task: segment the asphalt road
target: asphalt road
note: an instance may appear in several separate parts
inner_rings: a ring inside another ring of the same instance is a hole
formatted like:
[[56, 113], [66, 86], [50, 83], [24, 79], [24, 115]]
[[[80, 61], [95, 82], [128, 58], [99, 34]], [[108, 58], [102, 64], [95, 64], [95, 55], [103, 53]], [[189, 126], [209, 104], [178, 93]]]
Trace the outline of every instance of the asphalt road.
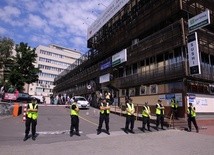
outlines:
[[[26, 142], [22, 141], [24, 136], [25, 124], [22, 120], [22, 115], [15, 117], [8, 117], [0, 121], [0, 145], [16, 145], [37, 144], [46, 144], [65, 141], [69, 141], [89, 139], [89, 138], [98, 136], [102, 137], [108, 135], [103, 131], [100, 135], [96, 135], [96, 130], [98, 126], [99, 118], [99, 110], [94, 108], [80, 110], [80, 123], [79, 127], [81, 136], [80, 137], [76, 136], [71, 137], [69, 136], [70, 122], [70, 114], [69, 109], [62, 106], [39, 106], [39, 115], [37, 127], [37, 138], [35, 142], [30, 139]], [[110, 121], [109, 125], [111, 134], [124, 134], [123, 129], [125, 125], [125, 118], [114, 114], [110, 114]], [[141, 122], [137, 121], [135, 123], [135, 133], [142, 133], [139, 129], [141, 126]], [[105, 129], [105, 123], [103, 123], [103, 129]]]
[[214, 136], [210, 136], [196, 133], [194, 132], [190, 133], [183, 131], [169, 129], [162, 131], [157, 131], [152, 128], [152, 132], [143, 133], [140, 131], [141, 123], [140, 121], [135, 121], [135, 134], [125, 134], [123, 130], [125, 122], [125, 118], [114, 114], [110, 114], [110, 128], [111, 136], [103, 132], [99, 135], [96, 135], [96, 130], [98, 125], [99, 115], [99, 110], [92, 108], [88, 110], [80, 110], [80, 131], [81, 135], [80, 137], [76, 136], [70, 137], [69, 134], [70, 122], [69, 109], [58, 106], [59, 107], [39, 106], [39, 116], [37, 130], [38, 135], [36, 141], [29, 139], [23, 143], [24, 132], [25, 128], [22, 120], [22, 116], [14, 117], [6, 117], [0, 119], [0, 155], [22, 155], [27, 154], [36, 155], [40, 154], [53, 155], [75, 154], [79, 155], [100, 155], [111, 154], [122, 155], [139, 154], [158, 155], [166, 154], [181, 155], [179, 154], [189, 155], [196, 154], [201, 155], [205, 154], [208, 155], [212, 155], [214, 151], [213, 142], [214, 144]]

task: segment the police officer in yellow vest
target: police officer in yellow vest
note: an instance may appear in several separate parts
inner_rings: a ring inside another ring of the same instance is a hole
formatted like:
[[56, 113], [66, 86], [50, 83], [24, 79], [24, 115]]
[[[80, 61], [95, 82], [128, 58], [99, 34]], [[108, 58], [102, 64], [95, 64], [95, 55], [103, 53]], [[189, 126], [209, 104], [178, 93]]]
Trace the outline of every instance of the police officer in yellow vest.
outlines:
[[[132, 99], [130, 98], [126, 100], [126, 114], [127, 112], [126, 117], [126, 122], [124, 132], [128, 134], [128, 132], [129, 130], [131, 134], [132, 133], [134, 134], [133, 128], [134, 128], [135, 115], [134, 114], [135, 110], [134, 105], [132, 102]], [[131, 124], [130, 128], [130, 131], [129, 129], [129, 124]]]
[[171, 101], [171, 109], [173, 116], [173, 118], [178, 119], [178, 102], [174, 99], [176, 98], [172, 98]]
[[80, 136], [79, 131], [79, 109], [77, 104], [78, 100], [76, 99], [74, 99], [74, 101], [71, 106], [70, 112], [71, 120], [70, 133], [70, 137], [74, 136], [73, 135], [74, 131], [75, 128], [76, 135], [79, 136]]
[[161, 124], [161, 129], [164, 130], [165, 130], [163, 126], [164, 126], [164, 109], [165, 109], [163, 105], [160, 103], [163, 101], [159, 100], [158, 99], [158, 103], [156, 105], [156, 130], [159, 130], [159, 124]]
[[152, 131], [150, 129], [150, 113], [151, 113], [149, 105], [148, 107], [148, 102], [145, 102], [145, 105], [143, 106], [142, 115], [143, 122], [142, 123], [142, 131], [145, 132], [145, 126], [147, 123], [147, 127], [148, 131]]
[[199, 131], [196, 121], [195, 116], [196, 118], [196, 111], [195, 107], [193, 107], [192, 103], [189, 103], [189, 106], [187, 110], [188, 122], [188, 124], [189, 130], [187, 131], [191, 132], [191, 121], [193, 123], [196, 129], [197, 134]]
[[36, 99], [37, 98], [32, 98], [32, 103], [29, 103], [27, 106], [27, 112], [26, 117], [25, 128], [26, 126], [25, 131], [25, 136], [23, 140], [24, 141], [26, 141], [28, 139], [28, 135], [30, 131], [30, 126], [32, 127], [32, 131], [31, 129], [32, 135], [32, 139], [35, 140], [36, 140], [36, 129], [38, 114], [38, 105]]
[[99, 135], [101, 132], [103, 121], [105, 121], [106, 131], [107, 134], [110, 135], [109, 128], [109, 121], [110, 107], [109, 103], [105, 100], [107, 99], [103, 99], [101, 103], [100, 104], [100, 112], [99, 123], [97, 131], [97, 135]]

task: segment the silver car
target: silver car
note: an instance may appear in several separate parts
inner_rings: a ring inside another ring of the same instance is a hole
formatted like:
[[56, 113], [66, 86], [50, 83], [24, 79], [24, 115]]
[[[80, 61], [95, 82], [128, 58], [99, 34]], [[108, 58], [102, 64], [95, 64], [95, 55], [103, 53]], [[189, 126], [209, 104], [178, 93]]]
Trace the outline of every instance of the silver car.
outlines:
[[77, 104], [80, 109], [82, 108], [83, 110], [83, 108], [88, 109], [90, 106], [89, 102], [87, 101], [85, 97], [81, 96], [74, 96], [72, 100], [71, 101], [71, 105], [73, 103], [76, 98], [77, 100]]

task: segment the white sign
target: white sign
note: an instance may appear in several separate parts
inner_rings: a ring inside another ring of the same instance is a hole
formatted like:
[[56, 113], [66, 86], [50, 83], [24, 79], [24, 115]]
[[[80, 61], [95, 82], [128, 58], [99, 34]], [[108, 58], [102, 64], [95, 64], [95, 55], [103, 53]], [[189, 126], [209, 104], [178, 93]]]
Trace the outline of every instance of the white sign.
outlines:
[[92, 25], [88, 28], [87, 33], [87, 38], [90, 39], [95, 33], [99, 31], [99, 29], [111, 19], [125, 4], [129, 2], [129, 0], [113, 0], [113, 1], [102, 14], [99, 18], [96, 19], [94, 23], [92, 23]]
[[115, 54], [115, 55], [112, 56], [112, 67], [113, 67], [127, 61], [127, 49], [125, 49], [121, 51], [120, 52]]
[[199, 57], [199, 50], [198, 43], [197, 34], [196, 32], [188, 36], [188, 54], [189, 60], [190, 74], [201, 74], [200, 60]]
[[188, 26], [189, 32], [191, 32], [195, 30], [210, 24], [210, 14], [209, 10], [205, 10], [207, 11], [201, 13], [196, 16], [195, 16], [188, 20]]
[[99, 77], [99, 83], [104, 83], [110, 81], [110, 74], [109, 73], [104, 75], [103, 75]]

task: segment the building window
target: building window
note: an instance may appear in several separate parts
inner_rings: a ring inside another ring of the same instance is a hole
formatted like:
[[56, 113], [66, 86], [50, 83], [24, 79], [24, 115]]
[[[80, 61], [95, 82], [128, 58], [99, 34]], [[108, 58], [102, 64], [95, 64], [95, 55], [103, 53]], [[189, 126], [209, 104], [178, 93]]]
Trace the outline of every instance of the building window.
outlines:
[[129, 91], [129, 96], [135, 96], [135, 88], [130, 88]]
[[153, 94], [157, 94], [157, 85], [156, 84], [154, 85], [150, 85], [150, 93]]
[[145, 95], [146, 93], [147, 87], [145, 86], [141, 86], [140, 89], [140, 95]]

